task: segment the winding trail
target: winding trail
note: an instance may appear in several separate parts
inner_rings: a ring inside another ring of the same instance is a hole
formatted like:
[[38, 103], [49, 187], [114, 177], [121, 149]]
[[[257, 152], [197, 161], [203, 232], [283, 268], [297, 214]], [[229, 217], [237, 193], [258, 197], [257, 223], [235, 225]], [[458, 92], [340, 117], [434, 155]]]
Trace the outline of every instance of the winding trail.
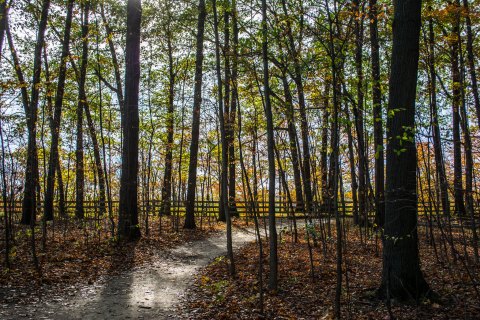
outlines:
[[[205, 239], [186, 243], [172, 249], [158, 251], [150, 264], [130, 270], [119, 275], [110, 277], [105, 281], [100, 281], [94, 284], [83, 287], [71, 297], [59, 297], [31, 306], [23, 306], [6, 310], [0, 310], [0, 318], [5, 319], [129, 319], [177, 319], [181, 316], [175, 314], [177, 305], [194, 279], [193, 275], [201, 268], [205, 266], [215, 258], [226, 254], [226, 237], [224, 233]], [[233, 235], [234, 248], [238, 249], [247, 243], [255, 240], [255, 234], [248, 230], [235, 229]]]

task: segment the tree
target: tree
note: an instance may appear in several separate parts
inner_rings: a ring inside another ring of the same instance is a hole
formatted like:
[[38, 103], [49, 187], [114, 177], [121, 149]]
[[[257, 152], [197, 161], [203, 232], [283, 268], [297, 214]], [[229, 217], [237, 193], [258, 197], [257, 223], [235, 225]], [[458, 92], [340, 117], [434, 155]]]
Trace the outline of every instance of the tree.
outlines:
[[25, 173], [25, 182], [22, 207], [22, 215], [21, 224], [32, 224], [35, 219], [37, 206], [36, 191], [38, 183], [38, 168], [37, 145], [36, 139], [37, 131], [36, 127], [38, 114], [39, 90], [41, 79], [42, 49], [44, 45], [45, 32], [47, 28], [48, 15], [50, 4], [50, 0], [44, 0], [42, 3], [41, 13], [34, 52], [34, 58], [32, 84], [30, 104], [26, 113], [28, 132], [27, 161]]
[[218, 91], [218, 111], [220, 127], [221, 141], [222, 145], [221, 150], [222, 157], [221, 164], [221, 194], [223, 195], [221, 198], [221, 205], [225, 214], [225, 218], [227, 226], [227, 251], [230, 261], [229, 269], [231, 276], [235, 276], [235, 267], [233, 253], [231, 223], [230, 208], [227, 195], [228, 191], [227, 185], [228, 163], [228, 153], [229, 149], [227, 137], [226, 122], [227, 120], [223, 111], [223, 107], [222, 84], [220, 62], [220, 50], [218, 26], [217, 7], [216, 0], [213, 0], [214, 22], [215, 44], [216, 64], [216, 68]]
[[60, 59], [59, 76], [57, 84], [57, 88], [54, 107], [54, 114], [51, 127], [52, 131], [52, 137], [50, 155], [48, 167], [47, 185], [45, 194], [44, 207], [44, 219], [47, 221], [53, 220], [53, 208], [55, 176], [59, 160], [58, 149], [60, 130], [60, 125], [63, 101], [67, 68], [66, 64], [69, 52], [70, 34], [71, 30], [74, 1], [73, 0], [69, 0], [67, 4], [67, 14], [65, 24], [64, 38], [62, 45], [62, 51]]
[[[293, 79], [297, 88], [297, 92], [300, 115], [300, 122], [302, 142], [303, 160], [303, 174], [304, 196], [305, 203], [304, 208], [308, 214], [312, 214], [312, 203], [313, 199], [311, 173], [311, 158], [310, 151], [309, 132], [306, 106], [306, 102], [302, 77], [302, 70], [300, 62], [300, 51], [296, 48], [290, 21], [287, 18], [287, 26], [286, 31], [288, 38], [288, 51], [293, 62], [294, 70], [293, 75]], [[286, 17], [288, 17], [288, 13], [285, 0], [282, 0], [282, 9]]]
[[166, 29], [167, 42], [168, 66], [169, 83], [168, 86], [168, 99], [167, 122], [167, 139], [165, 159], [165, 167], [162, 191], [162, 205], [159, 214], [170, 215], [171, 205], [172, 183], [173, 154], [174, 132], [174, 103], [175, 87], [176, 73], [174, 69], [172, 40], [173, 34], [170, 24], [172, 23], [171, 5], [169, 2], [167, 10], [168, 18]]
[[394, 0], [393, 42], [388, 110], [387, 129], [386, 178], [386, 200], [385, 213], [382, 282], [379, 293], [387, 299], [394, 298], [401, 300], [413, 299], [417, 300], [428, 293], [429, 287], [423, 276], [420, 266], [418, 246], [417, 221], [417, 191], [416, 169], [417, 161], [414, 131], [415, 127], [415, 106], [419, 51], [419, 38], [421, 22], [421, 0]]
[[369, 13], [370, 25], [371, 58], [372, 84], [372, 96], [373, 110], [374, 132], [375, 169], [375, 207], [376, 213], [375, 218], [376, 224], [380, 227], [382, 227], [384, 223], [385, 207], [384, 200], [384, 157], [383, 134], [383, 121], [382, 116], [381, 93], [380, 70], [380, 50], [378, 40], [378, 21], [377, 17], [378, 13], [376, 0], [370, 0], [369, 3], [370, 9]]
[[268, 206], [269, 228], [270, 265], [269, 284], [269, 290], [276, 291], [278, 287], [278, 267], [277, 244], [276, 222], [275, 211], [275, 175], [274, 132], [273, 119], [270, 96], [269, 73], [268, 48], [267, 10], [266, 0], [262, 0], [262, 50], [263, 72], [263, 87], [265, 99], [265, 112], [267, 128], [267, 143], [268, 165], [268, 178], [269, 182], [268, 191]]
[[[430, 111], [431, 117], [432, 135], [434, 147], [434, 152], [437, 174], [439, 179], [440, 195], [443, 213], [448, 216], [450, 215], [450, 204], [448, 190], [448, 184], [445, 167], [443, 152], [441, 142], [440, 128], [438, 118], [437, 94], [435, 62], [435, 38], [433, 26], [433, 18], [430, 16], [428, 20], [428, 32], [429, 36], [428, 43], [429, 54], [428, 59], [429, 84], [430, 98]], [[431, 15], [432, 9], [430, 6], [429, 10]]]
[[127, 28], [125, 62], [125, 103], [122, 115], [123, 129], [122, 168], [121, 176], [118, 230], [118, 239], [129, 241], [138, 239], [141, 235], [138, 223], [138, 197], [137, 193], [138, 187], [138, 155], [139, 133], [139, 112], [138, 108], [139, 100], [140, 62], [141, 20], [142, 11], [141, 4], [141, 0], [128, 0], [127, 7]]
[[186, 212], [184, 228], [189, 229], [196, 229], [194, 213], [195, 209], [195, 198], [197, 175], [197, 169], [199, 140], [200, 118], [200, 110], [202, 99], [203, 60], [203, 47], [206, 12], [205, 0], [199, 0], [198, 11], [198, 18], [196, 42], [196, 60], [195, 67], [193, 117], [192, 120], [192, 138], [190, 146], [190, 158], [187, 188], [187, 197]]

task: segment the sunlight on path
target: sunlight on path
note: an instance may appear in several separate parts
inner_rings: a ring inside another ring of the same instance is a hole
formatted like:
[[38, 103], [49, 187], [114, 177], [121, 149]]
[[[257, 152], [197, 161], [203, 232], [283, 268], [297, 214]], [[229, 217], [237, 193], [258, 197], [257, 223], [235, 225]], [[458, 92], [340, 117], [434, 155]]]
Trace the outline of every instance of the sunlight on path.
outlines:
[[[187, 243], [167, 251], [157, 253], [151, 264], [121, 274], [110, 278], [106, 281], [82, 288], [79, 293], [69, 299], [57, 299], [35, 306], [35, 309], [28, 307], [12, 311], [11, 314], [2, 315], [3, 319], [170, 319], [175, 318], [176, 306], [193, 280], [193, 276], [201, 267], [205, 266], [216, 257], [226, 254], [226, 240], [225, 233], [211, 238]], [[236, 230], [233, 235], [234, 247], [238, 248], [250, 241], [255, 241], [254, 232]]]

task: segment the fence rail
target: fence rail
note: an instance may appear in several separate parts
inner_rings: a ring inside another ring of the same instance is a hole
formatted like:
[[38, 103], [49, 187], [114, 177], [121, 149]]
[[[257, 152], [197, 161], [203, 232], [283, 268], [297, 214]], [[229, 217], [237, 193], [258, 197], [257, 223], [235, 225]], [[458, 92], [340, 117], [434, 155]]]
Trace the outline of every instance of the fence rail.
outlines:
[[[253, 206], [260, 216], [266, 215], [269, 209], [269, 205], [268, 201], [256, 201], [252, 203], [251, 201], [238, 200], [230, 204], [230, 208], [234, 209], [240, 216], [251, 215]], [[300, 218], [305, 217], [303, 209], [303, 205], [295, 202], [291, 203], [287, 201], [275, 201], [275, 214], [280, 217], [295, 217]], [[195, 214], [199, 216], [213, 216], [218, 215], [220, 206], [219, 200], [196, 200], [194, 204]], [[140, 200], [138, 207], [141, 214], [158, 215], [163, 204], [162, 200], [155, 199], [149, 200]], [[85, 216], [96, 216], [100, 212], [101, 202], [97, 200], [88, 200], [84, 202]], [[331, 211], [326, 205], [319, 202], [313, 202], [311, 216], [327, 216]], [[186, 201], [170, 201], [170, 209], [172, 214], [184, 215], [186, 208]], [[353, 213], [353, 203], [350, 199], [339, 203], [340, 215], [351, 216]], [[22, 203], [19, 199], [15, 201], [9, 201], [7, 208], [10, 214], [17, 215], [21, 214], [22, 208]], [[430, 213], [435, 213], [435, 206], [430, 203], [419, 203], [418, 208], [418, 214], [422, 215]], [[73, 214], [75, 210], [76, 201], [65, 201], [66, 214]], [[115, 200], [110, 203], [112, 208], [112, 212], [115, 216], [118, 210], [119, 201]], [[37, 214], [43, 213], [43, 201], [37, 205]], [[367, 213], [370, 218], [374, 216], [374, 208], [370, 207]], [[57, 201], [54, 206], [55, 212], [57, 215], [59, 211], [59, 204]], [[4, 207], [0, 205], [0, 215], [4, 215]], [[108, 212], [109, 203], [105, 202], [104, 206]], [[478, 206], [475, 210], [476, 216], [479, 213]], [[454, 212], [453, 206], [450, 211]]]

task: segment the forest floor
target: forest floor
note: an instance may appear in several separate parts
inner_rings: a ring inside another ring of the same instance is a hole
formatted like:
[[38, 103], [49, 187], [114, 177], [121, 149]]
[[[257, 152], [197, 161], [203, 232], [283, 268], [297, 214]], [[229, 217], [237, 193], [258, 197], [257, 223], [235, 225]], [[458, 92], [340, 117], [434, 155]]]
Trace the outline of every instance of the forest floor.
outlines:
[[[327, 240], [324, 247], [321, 241], [313, 248], [314, 280], [312, 280], [308, 247], [304, 232], [300, 231], [298, 243], [294, 243], [290, 231], [279, 229], [278, 257], [279, 261], [279, 290], [275, 292], [264, 291], [264, 312], [260, 310], [259, 297], [259, 255], [258, 244], [250, 243], [235, 254], [237, 274], [235, 280], [228, 276], [228, 263], [226, 259], [214, 261], [197, 275], [194, 286], [188, 290], [184, 304], [188, 319], [333, 319], [333, 313], [336, 277], [335, 231]], [[441, 298], [437, 301], [424, 300], [420, 305], [407, 305], [391, 301], [391, 310], [395, 319], [480, 319], [480, 297], [473, 284], [479, 280], [480, 268], [470, 261], [466, 261], [460, 256], [454, 264], [447, 248], [440, 245], [439, 236], [436, 243], [437, 253], [422, 235], [420, 241], [420, 249], [422, 269], [431, 287]], [[382, 262], [381, 257], [381, 241], [373, 236], [366, 242], [361, 240], [357, 228], [348, 230], [344, 258], [342, 300], [342, 319], [391, 319], [385, 303], [377, 298], [375, 293], [380, 284]], [[268, 263], [269, 252], [267, 241], [263, 241], [263, 287], [267, 289], [269, 268]], [[461, 244], [457, 251], [463, 253]], [[456, 243], [462, 243], [457, 239]]]
[[[264, 291], [264, 311], [260, 311], [258, 271], [259, 267], [258, 246], [251, 226], [246, 227], [244, 222], [236, 221], [233, 236], [235, 250], [236, 279], [228, 276], [228, 261], [225, 257], [226, 246], [225, 225], [220, 223], [209, 223], [203, 226], [203, 230], [175, 232], [166, 222], [161, 232], [158, 225], [152, 223], [149, 235], [134, 244], [120, 246], [111, 242], [106, 231], [97, 238], [78, 226], [65, 232], [49, 230], [46, 246], [42, 248], [40, 236], [37, 245], [42, 274], [33, 269], [27, 241], [17, 243], [13, 264], [10, 270], [0, 272], [0, 319], [250, 319], [332, 319], [336, 279], [335, 262], [335, 230], [324, 242], [318, 239], [318, 246], [312, 247], [314, 276], [312, 281], [308, 246], [303, 228], [299, 228], [298, 242], [294, 243], [289, 221], [278, 221], [279, 290], [275, 292]], [[460, 233], [455, 234], [458, 256], [454, 264], [448, 243], [442, 244], [440, 235], [436, 233], [436, 249], [427, 243], [424, 232], [420, 232], [420, 251], [424, 273], [431, 287], [442, 299], [435, 301], [424, 301], [419, 305], [405, 305], [392, 301], [391, 311], [396, 319], [480, 319], [478, 284], [480, 268], [462, 257], [460, 253], [471, 250], [460, 237]], [[359, 229], [347, 225], [344, 259], [342, 303], [342, 317], [348, 319], [389, 319], [387, 305], [375, 297], [375, 290], [379, 285], [381, 273], [381, 241], [373, 235], [360, 238]], [[268, 242], [263, 237], [263, 288], [268, 286]], [[261, 233], [266, 234], [266, 228], [261, 224]]]
[[[9, 273], [3, 271], [0, 280], [0, 319], [159, 319], [184, 318], [177, 312], [177, 306], [186, 289], [190, 285], [197, 270], [206, 265], [215, 258], [224, 255], [226, 250], [225, 233], [219, 230], [223, 225], [215, 224], [206, 230], [196, 231], [164, 232], [161, 237], [144, 238], [135, 244], [115, 248], [112, 244], [96, 243], [92, 240], [91, 248], [85, 252], [85, 246], [71, 241], [49, 241], [54, 259], [50, 257], [42, 263], [43, 272], [40, 281], [37, 273], [33, 269], [29, 274], [22, 268], [12, 268]], [[234, 228], [234, 247], [238, 248], [248, 242], [254, 240], [254, 234], [246, 228]], [[72, 256], [66, 260], [67, 253]]]

